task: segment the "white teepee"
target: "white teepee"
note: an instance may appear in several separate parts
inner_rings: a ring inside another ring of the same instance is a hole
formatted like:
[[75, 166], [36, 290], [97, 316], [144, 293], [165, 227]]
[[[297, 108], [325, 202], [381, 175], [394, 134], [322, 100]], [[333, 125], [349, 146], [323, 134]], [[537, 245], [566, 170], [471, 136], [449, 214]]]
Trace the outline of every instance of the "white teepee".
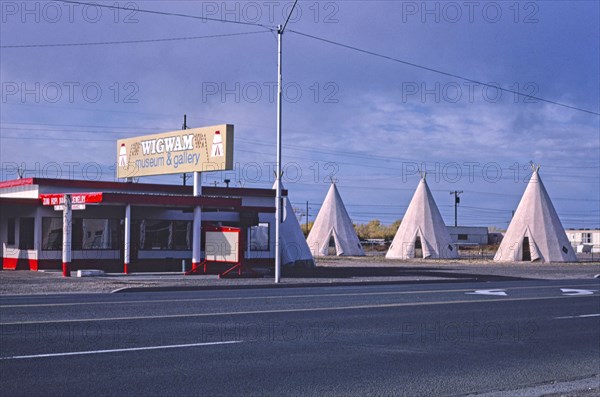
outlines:
[[327, 195], [315, 220], [312, 228], [308, 236], [307, 241], [309, 247], [314, 256], [328, 256], [330, 238], [333, 238], [335, 245], [337, 256], [365, 256], [364, 252], [357, 235], [352, 222], [346, 210], [335, 183], [332, 183]]
[[429, 188], [423, 175], [404, 216], [398, 230], [386, 255], [387, 259], [411, 259], [415, 257], [417, 241], [420, 241], [422, 257], [434, 259], [445, 258], [457, 258], [457, 250], [452, 244], [451, 238]]
[[[289, 199], [289, 190], [288, 195], [285, 199], [285, 204], [283, 207], [283, 220], [280, 227], [281, 261], [282, 265], [288, 265], [304, 267], [314, 267], [314, 259], [309, 249], [298, 221], [294, 213], [293, 208]], [[282, 189], [284, 188], [282, 183]]]
[[533, 166], [533, 173], [495, 256], [493, 260], [503, 262], [528, 261], [553, 262], [573, 262], [577, 261], [575, 253], [569, 242], [563, 227], [539, 175], [539, 166]]

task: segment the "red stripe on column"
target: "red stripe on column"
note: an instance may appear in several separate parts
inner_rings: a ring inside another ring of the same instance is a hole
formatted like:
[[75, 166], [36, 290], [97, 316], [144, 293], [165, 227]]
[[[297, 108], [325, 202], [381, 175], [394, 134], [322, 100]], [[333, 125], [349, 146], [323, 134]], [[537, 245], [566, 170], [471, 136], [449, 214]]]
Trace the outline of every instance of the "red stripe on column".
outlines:
[[2, 261], [3, 265], [3, 269], [10, 270], [16, 270], [17, 266], [18, 258], [8, 258], [4, 257]]

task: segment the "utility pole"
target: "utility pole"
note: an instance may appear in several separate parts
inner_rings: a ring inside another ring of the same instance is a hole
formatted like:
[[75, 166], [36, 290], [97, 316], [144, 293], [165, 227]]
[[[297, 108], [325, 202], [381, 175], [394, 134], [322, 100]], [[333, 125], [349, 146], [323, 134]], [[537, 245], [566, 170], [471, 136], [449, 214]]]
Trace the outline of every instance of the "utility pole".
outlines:
[[463, 193], [463, 191], [456, 191], [456, 190], [449, 193], [452, 195], [454, 195], [454, 220], [455, 218], [454, 226], [457, 227], [457, 209], [459, 202], [460, 204], [460, 199], [459, 195]]
[[280, 283], [280, 278], [281, 259], [280, 256], [280, 227], [282, 206], [281, 205], [281, 141], [282, 109], [282, 40], [283, 28], [280, 24], [277, 31], [278, 43], [278, 77], [277, 100], [277, 131], [276, 164], [276, 196], [275, 233], [275, 283]]
[[310, 202], [306, 201], [306, 234], [308, 235], [309, 217], [309, 203]]
[[279, 25], [277, 29], [278, 47], [278, 69], [277, 108], [277, 132], [276, 177], [276, 198], [275, 231], [275, 283], [280, 283], [281, 275], [281, 258], [280, 235], [280, 229], [282, 209], [281, 183], [282, 169], [281, 161], [282, 133], [282, 37], [286, 27], [298, 1], [296, 0], [292, 7], [284, 25]]

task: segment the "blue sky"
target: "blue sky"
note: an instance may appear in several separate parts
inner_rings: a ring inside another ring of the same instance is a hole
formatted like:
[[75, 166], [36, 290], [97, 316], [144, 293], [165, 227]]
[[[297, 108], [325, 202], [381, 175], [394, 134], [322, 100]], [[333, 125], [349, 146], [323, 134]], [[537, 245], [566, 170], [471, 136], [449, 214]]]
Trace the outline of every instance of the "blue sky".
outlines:
[[[428, 182], [447, 224], [453, 224], [452, 190], [462, 190], [459, 224], [506, 227], [530, 176], [530, 160], [542, 165], [540, 174], [565, 227], [600, 227], [600, 13], [598, 1], [451, 2], [373, 1], [306, 1], [300, 1], [284, 35], [284, 79], [283, 140], [284, 181], [294, 205], [303, 208], [308, 200], [313, 220], [333, 176], [353, 220], [362, 223], [374, 218], [388, 224], [402, 216], [418, 183], [417, 169], [428, 170]], [[264, 27], [280, 24], [293, 2], [233, 1], [110, 1], [97, 4], [139, 9], [131, 11], [60, 2], [2, 2], [0, 65], [2, 88], [0, 127], [1, 179], [14, 179], [16, 165], [23, 165], [27, 176], [68, 177], [113, 180], [116, 139], [180, 129], [184, 112], [191, 127], [228, 123], [235, 124], [235, 171], [203, 175], [205, 185], [231, 178], [234, 185], [265, 187], [272, 186], [276, 131], [276, 105], [273, 88], [277, 78], [276, 35]], [[525, 93], [574, 108], [569, 108], [472, 83], [448, 74]], [[140, 182], [182, 183], [178, 175], [144, 178]], [[396, 59], [391, 60], [318, 40], [314, 36]], [[228, 20], [241, 23], [224, 23], [180, 16], [144, 12], [140, 10]], [[109, 42], [113, 44], [58, 46]], [[447, 73], [437, 73], [414, 65]]]

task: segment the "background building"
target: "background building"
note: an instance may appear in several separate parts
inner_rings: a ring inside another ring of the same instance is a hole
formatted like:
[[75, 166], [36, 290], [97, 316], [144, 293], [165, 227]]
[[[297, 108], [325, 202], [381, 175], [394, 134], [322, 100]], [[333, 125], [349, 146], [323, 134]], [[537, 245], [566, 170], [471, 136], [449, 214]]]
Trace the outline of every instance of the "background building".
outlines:
[[600, 253], [600, 229], [567, 229], [565, 231], [570, 242], [573, 247], [579, 253], [587, 252]]
[[447, 226], [448, 233], [449, 233], [453, 243], [460, 245], [488, 245], [489, 241], [488, 236], [488, 227], [456, 226], [458, 227], [451, 226]]

